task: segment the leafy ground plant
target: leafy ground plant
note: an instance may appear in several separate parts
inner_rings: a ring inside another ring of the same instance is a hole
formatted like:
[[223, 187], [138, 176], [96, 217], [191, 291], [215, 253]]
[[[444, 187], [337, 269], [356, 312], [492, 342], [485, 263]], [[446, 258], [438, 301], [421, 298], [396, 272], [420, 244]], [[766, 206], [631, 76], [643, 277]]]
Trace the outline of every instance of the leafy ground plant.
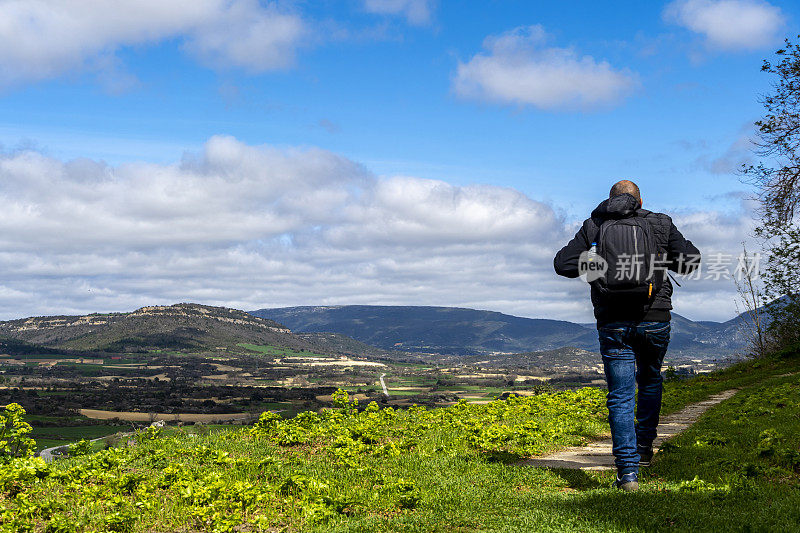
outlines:
[[0, 464], [7, 463], [17, 458], [30, 456], [35, 448], [36, 442], [29, 437], [33, 427], [24, 420], [25, 411], [23, 407], [15, 403], [7, 404], [1, 414], [0, 412]]
[[484, 405], [460, 403], [447, 408], [398, 410], [359, 406], [342, 391], [336, 394], [337, 408], [317, 413], [309, 412], [289, 420], [267, 413], [252, 427], [214, 431], [200, 437], [151, 429], [140, 433], [120, 447], [49, 464], [30, 457], [11, 458], [0, 471], [0, 531], [397, 531], [408, 532], [499, 531], [793, 531], [800, 522], [800, 481], [796, 453], [800, 447], [800, 361], [796, 358], [765, 361], [705, 379], [679, 382], [681, 401], [715, 390], [736, 387], [742, 390], [732, 399], [712, 409], [656, 456], [652, 468], [642, 470], [640, 492], [630, 495], [609, 488], [613, 473], [542, 469], [518, 466], [516, 458], [590, 440], [606, 430], [603, 390], [589, 389], [500, 400]]
[[464, 402], [440, 410], [415, 407], [402, 411], [371, 404], [361, 411], [343, 390], [333, 396], [337, 407], [320, 413], [306, 412], [288, 420], [266, 412], [253, 427], [190, 438], [179, 434], [166, 438], [155, 428], [138, 433], [131, 445], [80, 457], [86, 445], [75, 445], [73, 458], [50, 465], [30, 457], [12, 459], [2, 479], [2, 526], [6, 531], [49, 530], [170, 530], [181, 527], [212, 531], [283, 528], [300, 530], [358, 517], [412, 514], [425, 499], [418, 470], [405, 462], [412, 456], [423, 463], [436, 456], [482, 464], [584, 442], [604, 432], [604, 395], [600, 390], [587, 389], [494, 401], [486, 405], [471, 405]]

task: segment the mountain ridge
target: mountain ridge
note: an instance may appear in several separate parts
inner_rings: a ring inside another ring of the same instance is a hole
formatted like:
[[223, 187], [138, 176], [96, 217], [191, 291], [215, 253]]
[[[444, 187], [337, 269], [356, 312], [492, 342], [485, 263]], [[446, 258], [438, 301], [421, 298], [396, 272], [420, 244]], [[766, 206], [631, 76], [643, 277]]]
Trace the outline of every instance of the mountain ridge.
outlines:
[[[498, 312], [458, 307], [341, 305], [337, 306], [303, 306], [261, 309], [249, 312], [253, 315], [278, 321], [298, 333], [327, 331], [343, 334], [365, 343], [385, 349], [447, 355], [511, 354], [544, 351], [572, 347], [596, 352], [599, 348], [594, 324], [582, 324], [560, 320], [519, 317]], [[724, 322], [693, 321], [673, 312], [670, 352], [674, 355], [703, 358], [729, 356], [743, 349], [746, 343], [741, 316]]]
[[189, 303], [147, 306], [126, 313], [97, 313], [76, 316], [64, 315], [32, 317], [0, 322], [0, 336], [36, 346], [72, 351], [129, 352], [170, 349], [230, 352], [242, 352], [239, 343], [266, 344], [299, 350], [314, 350], [319, 348], [312, 340], [293, 335], [290, 329], [272, 320], [256, 317], [240, 310]]
[[[34, 317], [0, 322], [0, 338], [15, 339], [14, 350], [33, 351], [38, 347], [76, 352], [135, 352], [159, 350], [197, 351], [234, 354], [248, 352], [241, 345], [245, 343], [269, 345], [292, 349], [390, 359], [424, 357], [452, 361], [473, 356], [502, 356], [559, 350], [566, 348], [598, 352], [597, 335], [593, 324], [582, 324], [559, 320], [518, 317], [494, 311], [442, 306], [306, 306], [264, 309], [249, 312], [228, 308], [185, 303], [170, 305], [147, 306], [127, 313], [96, 313], [78, 316], [65, 315]], [[685, 359], [703, 359], [727, 357], [743, 349], [746, 343], [741, 317], [722, 322], [692, 321], [674, 312], [670, 354]]]

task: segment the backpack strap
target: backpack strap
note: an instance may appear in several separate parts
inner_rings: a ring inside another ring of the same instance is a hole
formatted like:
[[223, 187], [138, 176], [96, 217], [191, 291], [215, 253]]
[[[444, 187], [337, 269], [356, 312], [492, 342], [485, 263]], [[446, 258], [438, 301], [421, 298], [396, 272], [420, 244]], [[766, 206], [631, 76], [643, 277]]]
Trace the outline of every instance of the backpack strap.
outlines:
[[599, 238], [601, 233], [601, 228], [602, 224], [604, 221], [600, 222], [602, 223], [596, 225], [597, 228], [593, 238], [589, 240], [589, 242], [590, 248], [592, 243], [598, 243]]

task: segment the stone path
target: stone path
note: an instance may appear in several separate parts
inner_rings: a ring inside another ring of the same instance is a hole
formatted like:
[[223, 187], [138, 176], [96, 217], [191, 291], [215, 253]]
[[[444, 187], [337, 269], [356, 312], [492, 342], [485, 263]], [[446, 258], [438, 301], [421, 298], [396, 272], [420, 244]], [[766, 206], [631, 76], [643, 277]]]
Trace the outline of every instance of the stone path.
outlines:
[[[610, 470], [614, 469], [611, 438], [593, 442], [586, 446], [569, 448], [546, 456], [532, 458], [522, 461], [520, 465], [543, 467], [589, 470]], [[731, 389], [711, 396], [706, 400], [687, 406], [682, 410], [662, 418], [658, 428], [658, 437], [654, 443], [654, 451], [657, 451], [662, 442], [686, 429], [696, 421], [700, 415], [713, 406], [733, 396], [739, 389]]]

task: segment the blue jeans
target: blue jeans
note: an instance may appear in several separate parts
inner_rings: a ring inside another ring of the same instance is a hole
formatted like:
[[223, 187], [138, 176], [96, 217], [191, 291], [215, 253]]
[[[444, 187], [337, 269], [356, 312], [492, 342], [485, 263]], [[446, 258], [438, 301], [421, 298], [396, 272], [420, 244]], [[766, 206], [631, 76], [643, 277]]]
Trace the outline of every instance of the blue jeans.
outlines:
[[[598, 325], [599, 341], [608, 388], [607, 401], [612, 439], [612, 449], [619, 475], [638, 471], [639, 456], [637, 446], [651, 446], [656, 436], [662, 397], [662, 385], [661, 368], [670, 338], [670, 322], [614, 322]], [[635, 394], [638, 383], [638, 406], [634, 417]]]

